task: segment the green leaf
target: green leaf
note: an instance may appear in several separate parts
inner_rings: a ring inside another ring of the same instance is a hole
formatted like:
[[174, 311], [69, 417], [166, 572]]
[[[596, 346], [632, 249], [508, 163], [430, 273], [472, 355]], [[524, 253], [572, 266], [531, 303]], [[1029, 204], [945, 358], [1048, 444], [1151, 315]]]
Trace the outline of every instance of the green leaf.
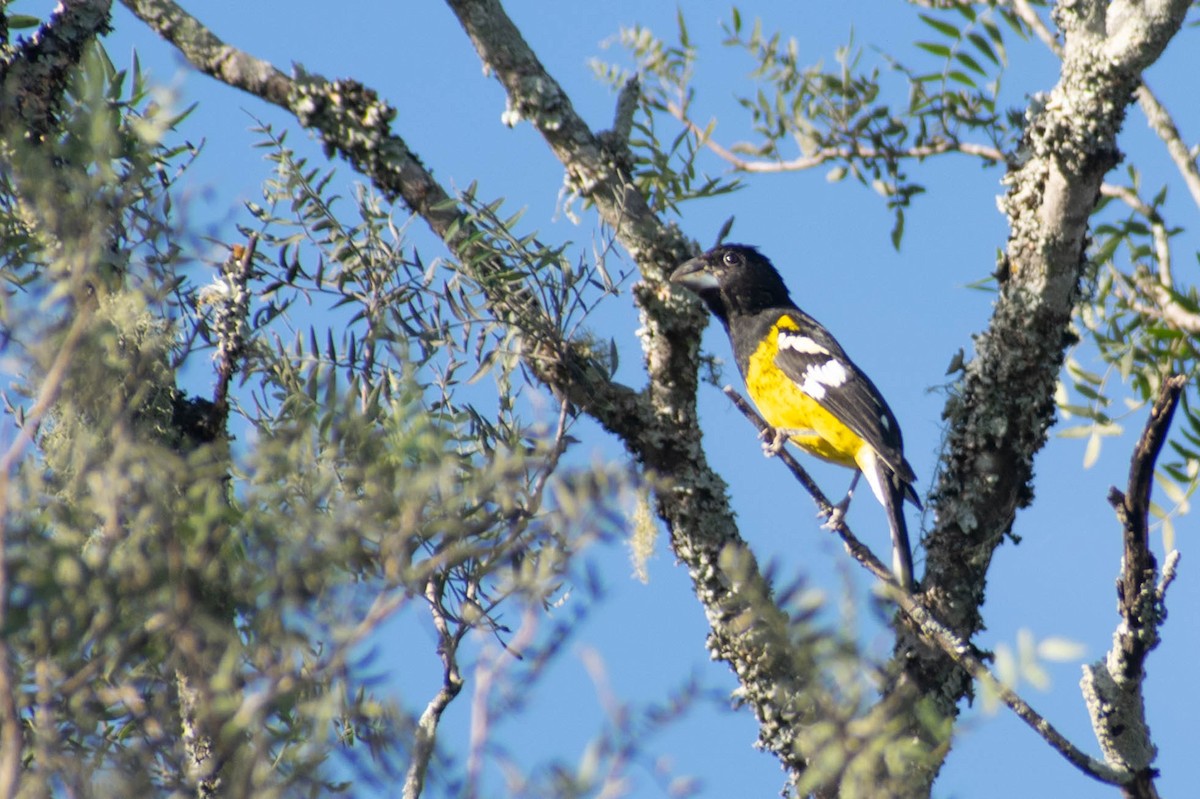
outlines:
[[7, 26], [10, 30], [27, 29], [36, 27], [41, 24], [41, 20], [34, 16], [19, 14], [13, 14], [7, 18]]
[[961, 34], [958, 28], [951, 24], [933, 17], [926, 14], [918, 14], [919, 18], [929, 26], [935, 30], [956, 41], [961, 38]]
[[1158, 474], [1159, 486], [1171, 501], [1177, 505], [1182, 505], [1186, 504], [1188, 498], [1186, 493], [1179, 485], [1162, 474]]
[[978, 88], [974, 80], [960, 70], [952, 70], [947, 73], [947, 77], [963, 85], [973, 89]]
[[967, 3], [954, 4], [953, 9], [965, 17], [968, 21], [973, 22], [977, 20], [977, 14], [973, 8]]
[[1068, 370], [1075, 380], [1089, 383], [1093, 385], [1100, 385], [1104, 378], [1098, 373], [1086, 370], [1079, 365], [1078, 362], [1072, 361], [1068, 366]]
[[[917, 42], [916, 45], [919, 48], [936, 56], [948, 59], [952, 58], [952, 50], [947, 46], [929, 42]], [[941, 77], [939, 76], [926, 76], [925, 79]]]
[[971, 56], [965, 52], [960, 51], [955, 54], [955, 58], [969, 69], [981, 75], [986, 77], [987, 73], [979, 63]]
[[1086, 656], [1087, 648], [1083, 643], [1062, 637], [1050, 636], [1037, 643], [1037, 655], [1045, 660], [1055, 662], [1075, 662]]
[[895, 219], [890, 236], [893, 247], [898, 251], [903, 237], [905, 222], [905, 216], [902, 208], [897, 208], [895, 214]]
[[1001, 65], [999, 58], [985, 37], [976, 32], [968, 32], [967, 37], [981, 54], [997, 66]]

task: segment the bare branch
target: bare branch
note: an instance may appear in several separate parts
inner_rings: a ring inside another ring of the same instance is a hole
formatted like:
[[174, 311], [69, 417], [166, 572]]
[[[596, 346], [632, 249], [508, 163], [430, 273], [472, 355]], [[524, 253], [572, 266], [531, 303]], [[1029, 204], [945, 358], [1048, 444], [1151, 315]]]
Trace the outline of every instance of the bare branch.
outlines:
[[1026, 0], [1012, 0], [1011, 5], [1017, 15], [1034, 33], [1046, 46], [1053, 53], [1061, 57], [1062, 53], [1062, 47], [1053, 33], [1038, 14]]
[[[790, 452], [785, 447], [776, 454], [797, 480], [814, 499], [820, 515], [827, 518], [833, 513], [834, 507], [816, 483]], [[730, 386], [724, 386], [723, 391], [748, 420], [755, 426], [760, 436], [773, 434], [773, 430], [742, 395]]]
[[1137, 778], [1126, 787], [1125, 796], [1140, 799], [1157, 796], [1152, 765], [1157, 752], [1147, 728], [1142, 687], [1146, 657], [1159, 643], [1159, 627], [1165, 616], [1165, 590], [1174, 574], [1177, 554], [1170, 560], [1170, 576], [1165, 569], [1160, 581], [1156, 560], [1149, 543], [1149, 513], [1155, 465], [1168, 433], [1173, 415], [1186, 381], [1184, 374], [1163, 379], [1158, 395], [1132, 457], [1128, 485], [1124, 494], [1113, 487], [1108, 497], [1122, 525], [1124, 548], [1121, 574], [1117, 583], [1118, 607], [1121, 620], [1114, 634], [1114, 643], [1105, 658], [1085, 667], [1081, 685], [1095, 732], [1109, 765], [1134, 773]]
[[402, 792], [403, 799], [418, 799], [422, 793], [428, 768], [434, 754], [438, 726], [444, 712], [461, 691], [463, 684], [457, 661], [457, 648], [467, 627], [451, 631], [442, 604], [442, 593], [444, 589], [444, 575], [434, 573], [427, 581], [425, 594], [433, 620], [438, 639], [437, 651], [443, 665], [443, 679], [442, 684], [421, 715], [417, 723], [410, 766], [405, 776]]
[[1147, 119], [1148, 124], [1166, 145], [1167, 151], [1182, 176], [1195, 204], [1200, 208], [1200, 168], [1169, 113], [1153, 93], [1144, 81], [1137, 89], [1135, 95]]

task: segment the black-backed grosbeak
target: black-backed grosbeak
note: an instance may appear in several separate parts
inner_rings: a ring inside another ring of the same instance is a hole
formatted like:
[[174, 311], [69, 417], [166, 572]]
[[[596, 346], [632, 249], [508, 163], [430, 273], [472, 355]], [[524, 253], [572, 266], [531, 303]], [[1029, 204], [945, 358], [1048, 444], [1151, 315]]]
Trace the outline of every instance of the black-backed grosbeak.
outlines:
[[861, 472], [888, 514], [893, 546], [893, 569], [900, 585], [911, 592], [914, 584], [911, 552], [903, 509], [905, 498], [921, 507], [912, 485], [916, 476], [904, 457], [901, 430], [892, 412], [872, 381], [855, 365], [829, 331], [795, 305], [777, 269], [756, 248], [744, 245], [721, 245], [679, 266], [669, 280], [694, 291], [725, 327], [749, 395], [766, 422], [775, 430], [774, 451], [787, 439], [820, 458]]

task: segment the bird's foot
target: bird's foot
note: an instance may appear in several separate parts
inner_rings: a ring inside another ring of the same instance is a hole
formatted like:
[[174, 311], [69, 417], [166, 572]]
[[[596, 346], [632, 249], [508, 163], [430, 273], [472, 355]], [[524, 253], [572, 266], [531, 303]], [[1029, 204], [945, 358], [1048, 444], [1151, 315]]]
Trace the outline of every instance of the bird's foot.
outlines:
[[843, 500], [831, 507], [825, 522], [822, 526], [825, 529], [833, 530], [838, 528], [842, 523], [846, 515], [852, 495], [848, 494]]
[[786, 428], [773, 428], [769, 427], [760, 432], [759, 436], [763, 441], [762, 446], [765, 457], [773, 457], [778, 455], [783, 449], [788, 440], [793, 436], [797, 435], [803, 431]]
[[772, 457], [777, 456], [782, 449], [786, 442], [786, 436], [782, 430], [768, 427], [760, 432], [759, 437], [762, 441], [762, 448], [765, 457]]
[[846, 494], [842, 500], [831, 508], [828, 518], [824, 526], [828, 529], [834, 529], [841, 523], [845, 516], [857, 485], [858, 481], [861, 476], [861, 472], [856, 471]]

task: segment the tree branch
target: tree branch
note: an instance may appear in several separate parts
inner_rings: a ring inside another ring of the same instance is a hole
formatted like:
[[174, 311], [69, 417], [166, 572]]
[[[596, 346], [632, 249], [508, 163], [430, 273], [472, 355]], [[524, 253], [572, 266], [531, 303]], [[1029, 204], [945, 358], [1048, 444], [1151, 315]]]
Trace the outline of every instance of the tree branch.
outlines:
[[237, 245], [222, 265], [219, 286], [213, 293], [214, 316], [212, 326], [217, 339], [217, 348], [214, 358], [216, 364], [217, 378], [209, 426], [212, 431], [224, 431], [228, 420], [229, 408], [229, 389], [244, 353], [251, 296], [248, 288], [258, 241], [257, 234], [251, 234], [246, 246]]
[[[1165, 12], [1137, 28], [1138, 9], [1132, 9], [1122, 37], [1110, 38], [1105, 30], [1106, 2], [1090, 0], [1056, 6], [1055, 17], [1065, 37], [1060, 79], [1048, 96], [1033, 106], [1019, 163], [1005, 177], [1010, 188], [1001, 205], [1011, 224], [1005, 256], [1007, 269], [988, 330], [976, 338], [976, 357], [966, 365], [963, 380], [945, 408], [949, 427], [942, 470], [929, 500], [936, 524], [926, 537], [925, 596], [932, 611], [959, 637], [969, 641], [982, 625], [981, 609], [991, 556], [1011, 529], [1018, 509], [1032, 501], [1032, 463], [1054, 418], [1054, 389], [1072, 336], [1069, 325], [1087, 263], [1088, 222], [1106, 174], [1117, 161], [1116, 138], [1142, 69], [1157, 57], [1180, 26], [1189, 3], [1181, 0], [1156, 8]], [[918, 639], [898, 647], [923, 695], [934, 697], [944, 714], [954, 716], [957, 702], [971, 687], [962, 670], [928, 654]]]
[[[1130, 16], [1148, 15], [1145, 26], [1123, 28], [1118, 42], [1105, 39], [1101, 1], [1085, 0], [1059, 10], [1066, 46], [1062, 77], [1044, 106], [1035, 107], [1028, 133], [1028, 154], [1010, 172], [1005, 208], [1013, 225], [1006, 256], [1010, 267], [990, 329], [978, 339], [978, 357], [968, 365], [960, 392], [946, 407], [951, 428], [947, 462], [933, 498], [938, 525], [926, 541], [930, 555], [926, 581], [930, 606], [958, 638], [967, 642], [979, 627], [985, 575], [992, 553], [1031, 494], [1032, 460], [1053, 417], [1053, 388], [1069, 338], [1067, 327], [1083, 268], [1088, 216], [1116, 155], [1115, 136], [1142, 68], [1154, 58], [1178, 28], [1182, 0], [1132, 10]], [[525, 362], [536, 379], [592, 415], [617, 436], [647, 469], [671, 476], [673, 489], [658, 492], [659, 514], [669, 523], [676, 555], [686, 563], [712, 629], [708, 647], [738, 673], [743, 696], [759, 718], [761, 745], [777, 754], [794, 779], [804, 772], [810, 752], [800, 751], [798, 735], [812, 712], [798, 700], [816, 676], [788, 636], [787, 621], [734, 525], [723, 483], [704, 461], [694, 408], [701, 310], [670, 290], [663, 278], [695, 248], [675, 229], [662, 224], [629, 180], [620, 157], [579, 119], [562, 89], [544, 69], [496, 0], [448, 0], [487, 68], [508, 91], [507, 120], [529, 119], [562, 163], [573, 187], [595, 204], [602, 218], [641, 267], [646, 280], [634, 287], [649, 381], [640, 394], [616, 383], [568, 342], [523, 333]], [[361, 84], [305, 74], [287, 77], [269, 65], [225, 45], [169, 0], [124, 0], [201, 70], [290, 111], [391, 199], [401, 199], [436, 232], [485, 287], [493, 313], [519, 331], [545, 331], [545, 312], [527, 292], [509, 285], [489, 285], [486, 275], [505, 266], [470, 242], [471, 222], [390, 127], [395, 112]], [[916, 640], [899, 657], [916, 695], [933, 697], [948, 718], [969, 689], [968, 671], [941, 655], [930, 659]]]
[[[1135, 91], [1135, 96], [1151, 128], [1165, 144], [1169, 155], [1183, 178], [1196, 205], [1200, 207], [1200, 169], [1169, 113], [1142, 79]], [[1054, 54], [1061, 56], [1062, 50], [1057, 40], [1037, 13], [1026, 0], [1012, 0], [1011, 4], [1014, 11], [1020, 17]]]
[[109, 32], [112, 0], [64, 0], [47, 21], [28, 39], [21, 43], [9, 57], [0, 59], [0, 125], [6, 132], [19, 134], [27, 143], [39, 143], [50, 129], [59, 109], [69, 75], [78, 65], [87, 45], [98, 36]]
[[402, 793], [403, 799], [418, 799], [422, 793], [428, 768], [435, 751], [436, 736], [441, 717], [446, 709], [462, 690], [463, 682], [457, 660], [457, 648], [467, 627], [451, 632], [447, 620], [447, 616], [441, 604], [444, 587], [444, 575], [436, 572], [427, 579], [425, 596], [429, 605], [438, 639], [437, 651], [443, 665], [443, 682], [419, 718], [412, 750], [411, 763], [406, 773]]
[[[917, 596], [903, 591], [895, 582], [893, 573], [851, 530], [843, 518], [832, 519], [827, 526], [841, 538], [848, 552], [879, 581], [888, 586], [888, 596], [896, 602], [902, 614], [909, 619], [925, 641], [934, 646], [978, 681], [987, 683], [1002, 702], [1068, 761], [1090, 777], [1108, 784], [1123, 785], [1135, 779], [1134, 774], [1092, 758], [1072, 743], [1018, 694], [998, 679], [975, 653], [974, 647], [951, 631]], [[825, 495], [787, 449], [782, 449], [777, 456], [813, 498], [820, 514], [828, 519], [834, 509]], [[772, 429], [740, 394], [727, 386], [724, 391], [748, 420], [762, 433], [771, 433]]]
[[[671, 290], [664, 280], [671, 269], [695, 251], [677, 229], [661, 224], [608, 151], [577, 117], [565, 95], [537, 61], [497, 2], [453, 4], [490, 70], [513, 94], [509, 107], [538, 126], [581, 194], [592, 199], [623, 245], [638, 262], [647, 281], [635, 287], [649, 379], [644, 395], [612, 381], [599, 366], [568, 343], [522, 333], [524, 362], [536, 379], [592, 416], [613, 433], [650, 472], [671, 475], [672, 490], [658, 492], [658, 512], [670, 525], [676, 553], [687, 565], [713, 631], [708, 643], [713, 656], [730, 663], [744, 686], [743, 696], [760, 719], [760, 741], [779, 756], [794, 778], [806, 768], [806, 754], [795, 747], [797, 727], [811, 710], [801, 700], [805, 686], [820, 678], [788, 635], [787, 616], [770, 600], [771, 589], [738, 534], [722, 480], [708, 467], [700, 444], [695, 412], [699, 339], [705, 317], [697, 302]], [[475, 269], [494, 313], [516, 331], [547, 331], [545, 312], [531, 294], [506, 281], [487, 281], [487, 276], [506, 267], [474, 239], [475, 227], [389, 126], [396, 113], [367, 88], [353, 81], [332, 81], [300, 72], [292, 79], [262, 61], [226, 45], [170, 0], [123, 0], [131, 10], [176, 47], [198, 70], [288, 110], [391, 199], [400, 199], [425, 220], [463, 264]]]
[[1150, 127], [1165, 144], [1168, 153], [1183, 178], [1195, 204], [1200, 208], [1200, 168], [1169, 113], [1143, 81], [1136, 91], [1135, 95]]
[[568, 342], [559, 341], [546, 332], [554, 328], [546, 309], [521, 284], [488, 279], [508, 267], [477, 243], [477, 229], [465, 211], [427, 171], [401, 138], [389, 130], [396, 112], [368, 88], [353, 81], [328, 81], [317, 75], [300, 72], [291, 78], [267, 63], [226, 44], [171, 0], [122, 0], [129, 9], [171, 43], [201, 72], [285, 109], [322, 138], [326, 146], [339, 153], [391, 200], [402, 200], [441, 237], [460, 262], [484, 288], [495, 314], [522, 335], [526, 364], [538, 379], [587, 411], [614, 432], [630, 436], [646, 413], [642, 402], [632, 390], [605, 377], [602, 367]]
[[1146, 723], [1142, 687], [1146, 657], [1159, 642], [1159, 627], [1165, 617], [1165, 592], [1173, 575], [1179, 554], [1171, 552], [1170, 575], [1165, 568], [1160, 583], [1156, 560], [1149, 543], [1149, 513], [1155, 466], [1187, 378], [1181, 374], [1164, 379], [1132, 457], [1127, 490], [1124, 494], [1114, 487], [1108, 497], [1123, 528], [1124, 551], [1121, 574], [1117, 582], [1118, 608], [1121, 620], [1114, 634], [1114, 643], [1105, 658], [1085, 667], [1081, 686], [1095, 733], [1109, 764], [1137, 775], [1124, 789], [1128, 799], [1150, 799], [1157, 796], [1154, 780], [1158, 772], [1151, 766], [1157, 753]]
[[926, 145], [912, 147], [902, 150], [881, 150], [861, 144], [820, 148], [810, 154], [789, 160], [769, 160], [744, 158], [715, 141], [704, 127], [695, 123], [678, 103], [668, 102], [666, 106], [668, 112], [691, 131], [700, 143], [735, 169], [748, 173], [776, 173], [808, 170], [832, 161], [856, 159], [871, 159], [885, 157], [892, 159], [922, 159], [947, 153], [956, 152], [977, 157], [990, 162], [1005, 162], [1004, 154], [998, 149], [989, 145], [959, 141], [955, 139], [940, 139]]
[[741, 696], [753, 708], [760, 723], [760, 744], [777, 755], [795, 780], [807, 767], [808, 754], [798, 746], [797, 727], [812, 711], [801, 699], [815, 676], [807, 655], [787, 636], [788, 618], [771, 600], [771, 590], [737, 530], [722, 481], [708, 466], [700, 446], [695, 407], [700, 332], [706, 318], [693, 298], [685, 301], [665, 283], [666, 275], [696, 249], [674, 228], [662, 224], [633, 184], [619, 152], [608, 148], [576, 114], [564, 91], [548, 73], [496, 0], [447, 0], [486, 66], [508, 93], [506, 120], [528, 119], [565, 167], [568, 179], [581, 195], [592, 200], [620, 243], [638, 263], [646, 280], [634, 288], [648, 380], [645, 392], [652, 413], [635, 437], [623, 437], [627, 447], [649, 471], [669, 476], [674, 489], [657, 493], [659, 515], [669, 524], [674, 551], [687, 566], [712, 630], [708, 644], [713, 657], [728, 662], [742, 684]]

